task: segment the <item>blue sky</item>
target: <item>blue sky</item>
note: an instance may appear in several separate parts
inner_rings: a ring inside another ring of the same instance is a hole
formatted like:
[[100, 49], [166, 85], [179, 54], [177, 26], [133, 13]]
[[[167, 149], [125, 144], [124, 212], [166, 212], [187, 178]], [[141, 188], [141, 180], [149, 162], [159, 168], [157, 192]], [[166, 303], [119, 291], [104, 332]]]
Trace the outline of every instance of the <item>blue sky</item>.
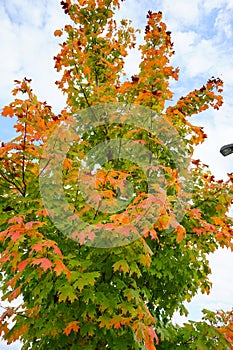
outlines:
[[[142, 28], [145, 23], [147, 10], [162, 11], [164, 20], [172, 34], [176, 54], [172, 60], [173, 65], [180, 68], [180, 80], [171, 84], [174, 92], [174, 101], [191, 90], [200, 87], [212, 76], [220, 77], [224, 82], [224, 106], [218, 111], [210, 110], [190, 119], [196, 124], [204, 126], [208, 139], [197, 149], [195, 156], [208, 165], [216, 177], [226, 179], [226, 174], [233, 171], [233, 155], [226, 158], [220, 155], [219, 150], [222, 145], [233, 142], [233, 25], [233, 0], [127, 0], [122, 3], [121, 11], [117, 16], [132, 19], [135, 27]], [[57, 113], [64, 105], [65, 98], [58, 90], [54, 83], [60, 77], [55, 71], [53, 57], [59, 50], [59, 38], [54, 38], [53, 31], [60, 28], [69, 21], [62, 10], [58, 0], [42, 0], [38, 1], [24, 0], [0, 0], [0, 16], [1, 20], [0, 33], [1, 48], [0, 63], [0, 108], [10, 102], [14, 79], [32, 78], [32, 86], [39, 99], [47, 101]], [[201, 308], [217, 309], [221, 308], [228, 309], [232, 308], [233, 282], [233, 264], [232, 253], [220, 250], [210, 258], [212, 273], [213, 290], [209, 296], [198, 295], [188, 307], [190, 311], [190, 318], [199, 319]], [[13, 135], [12, 121], [0, 118], [0, 140], [9, 140]], [[126, 62], [126, 68], [129, 76], [138, 72], [139, 56], [137, 52], [131, 52]], [[20, 349], [19, 343], [8, 346], [0, 343], [0, 349]]]

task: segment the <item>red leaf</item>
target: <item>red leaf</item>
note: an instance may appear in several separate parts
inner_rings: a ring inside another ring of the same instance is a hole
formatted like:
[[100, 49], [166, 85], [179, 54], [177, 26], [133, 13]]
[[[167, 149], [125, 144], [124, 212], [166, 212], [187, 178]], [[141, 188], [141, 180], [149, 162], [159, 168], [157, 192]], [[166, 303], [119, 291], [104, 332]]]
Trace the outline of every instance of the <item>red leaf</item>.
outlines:
[[22, 261], [18, 264], [18, 268], [19, 272], [22, 272], [28, 263], [29, 259], [30, 260], [32, 259], [28, 258]]
[[144, 145], [145, 143], [146, 145], [146, 141], [144, 140], [135, 140], [131, 143], [134, 144], [138, 144], [139, 143]]
[[42, 250], [43, 246], [43, 244], [44, 243], [40, 242], [36, 244], [32, 247], [30, 254], [31, 253], [34, 251], [38, 252]]
[[26, 228], [37, 228], [42, 226], [46, 223], [35, 221], [30, 221], [32, 222], [27, 222], [25, 225]]
[[49, 259], [45, 258], [39, 258], [35, 259], [32, 263], [32, 265], [41, 265], [41, 267], [42, 267], [44, 271], [46, 271], [53, 266], [52, 262]]
[[58, 248], [55, 244], [53, 247], [54, 251], [54, 253], [60, 256], [61, 259], [63, 256], [61, 250], [59, 248], [59, 246]]
[[193, 232], [197, 234], [198, 235], [202, 234], [203, 233], [203, 229], [201, 228], [193, 228]]
[[9, 234], [8, 234], [11, 238], [14, 241], [18, 240], [20, 237], [22, 232], [23, 234], [24, 230], [24, 229], [14, 227], [14, 229], [10, 229], [9, 232]]
[[24, 222], [23, 221], [22, 217], [14, 217], [10, 219], [9, 218], [8, 223], [12, 223], [16, 222], [20, 224], [20, 223]]
[[156, 345], [158, 345], [159, 341], [157, 334], [156, 334], [154, 329], [151, 325], [148, 330], [151, 337], [151, 338], [156, 340]]

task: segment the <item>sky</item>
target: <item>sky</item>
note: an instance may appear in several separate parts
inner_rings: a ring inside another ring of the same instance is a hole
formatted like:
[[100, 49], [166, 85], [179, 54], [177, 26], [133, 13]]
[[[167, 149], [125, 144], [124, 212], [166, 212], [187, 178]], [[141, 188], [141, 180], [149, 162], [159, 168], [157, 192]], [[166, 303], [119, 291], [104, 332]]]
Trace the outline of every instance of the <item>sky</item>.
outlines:
[[[219, 152], [220, 147], [229, 143], [233, 143], [233, 36], [233, 0], [125, 0], [121, 5], [121, 11], [117, 14], [117, 18], [124, 17], [132, 20], [135, 28], [143, 28], [146, 22], [146, 14], [148, 10], [157, 11], [162, 11], [164, 20], [172, 34], [172, 39], [176, 53], [172, 60], [172, 65], [180, 67], [180, 77], [178, 82], [173, 82], [171, 86], [174, 93], [173, 102], [193, 89], [201, 87], [211, 76], [220, 77], [224, 82], [224, 104], [220, 110], [208, 110], [190, 119], [194, 124], [203, 126], [208, 138], [195, 152], [195, 158], [201, 159], [210, 169], [218, 179], [227, 179], [226, 173], [233, 172], [233, 154], [225, 158]], [[15, 79], [31, 78], [33, 90], [40, 100], [47, 101], [56, 113], [64, 106], [65, 98], [57, 88], [54, 82], [60, 78], [54, 67], [53, 57], [59, 52], [59, 43], [60, 39], [53, 36], [54, 31], [61, 28], [68, 22], [68, 18], [62, 11], [59, 0], [0, 0], [0, 17], [1, 21], [0, 32], [1, 51], [0, 60], [0, 109], [12, 100], [11, 95]], [[197, 320], [201, 318], [201, 309], [208, 308], [213, 310], [220, 309], [231, 309], [232, 305], [233, 285], [233, 263], [232, 252], [220, 250], [209, 257], [212, 274], [210, 278], [213, 283], [213, 287], [209, 296], [197, 295], [188, 307], [190, 314], [189, 318]], [[13, 128], [13, 121], [0, 118], [0, 140], [7, 141], [14, 137]], [[126, 71], [129, 76], [138, 73], [139, 55], [135, 51], [130, 53], [126, 61]], [[9, 349], [16, 350], [20, 349], [20, 344], [16, 343], [8, 346], [0, 342], [0, 349], [5, 350]], [[180, 322], [180, 318], [176, 315], [175, 320]]]

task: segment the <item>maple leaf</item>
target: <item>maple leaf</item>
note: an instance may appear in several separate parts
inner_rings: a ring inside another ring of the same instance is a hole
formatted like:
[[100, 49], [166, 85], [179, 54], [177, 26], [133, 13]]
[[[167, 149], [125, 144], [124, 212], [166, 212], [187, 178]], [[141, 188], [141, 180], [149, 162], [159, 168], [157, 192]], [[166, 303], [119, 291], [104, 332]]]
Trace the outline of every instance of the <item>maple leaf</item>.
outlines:
[[8, 116], [13, 117], [15, 113], [13, 108], [10, 106], [5, 106], [2, 110], [2, 116]]
[[30, 253], [34, 252], [33, 251], [37, 252], [41, 251], [44, 245], [44, 243], [43, 242], [39, 242], [35, 244], [32, 248]]
[[191, 230], [198, 235], [204, 234], [202, 233], [204, 232], [203, 228], [195, 228], [195, 227]]
[[53, 247], [54, 253], [58, 255], [59, 255], [59, 256], [62, 260], [63, 256], [62, 253], [59, 247], [54, 243], [53, 244], [52, 242], [51, 247]]
[[59, 37], [63, 35], [61, 34], [63, 34], [61, 30], [55, 30], [54, 32], [54, 36], [58, 36]]
[[77, 332], [78, 332], [79, 328], [80, 328], [78, 324], [80, 323], [77, 321], [72, 321], [74, 322], [70, 322], [66, 328], [64, 329], [63, 333], [67, 335], [68, 336], [72, 331]]
[[155, 229], [151, 228], [149, 231], [149, 233], [153, 240], [154, 239], [158, 239], [158, 235]]
[[17, 287], [14, 291], [9, 294], [8, 299], [10, 301], [11, 301], [17, 298], [20, 294], [22, 286], [18, 286], [20, 287]]
[[26, 333], [28, 329], [28, 325], [26, 324], [25, 324], [21, 325], [22, 326], [16, 328], [15, 330], [14, 328], [14, 332], [13, 332], [7, 336], [7, 344], [12, 344], [10, 343], [15, 342], [15, 340], [20, 338], [22, 335]]
[[97, 278], [101, 275], [100, 274], [99, 272], [88, 272], [80, 274], [80, 272], [73, 271], [71, 274], [71, 278], [70, 279], [73, 284], [74, 288], [78, 288], [81, 292], [84, 288], [84, 287], [89, 285], [94, 286], [95, 283]]
[[31, 221], [32, 222], [27, 222], [25, 225], [25, 226], [27, 229], [34, 228], [43, 227], [41, 226], [45, 225], [45, 222]]
[[151, 325], [148, 329], [149, 334], [152, 341], [152, 344], [154, 339], [155, 339], [156, 343], [157, 346], [159, 343], [159, 339], [153, 327]]
[[177, 225], [176, 229], [177, 235], [177, 242], [180, 243], [184, 238], [186, 233], [186, 229], [181, 225]]
[[123, 320], [122, 321], [122, 317], [121, 315], [117, 315], [115, 316], [111, 319], [110, 324], [114, 326], [115, 329], [119, 329], [121, 327], [121, 323]]
[[111, 324], [111, 317], [107, 315], [104, 314], [98, 318], [99, 323], [100, 321], [99, 326], [100, 328], [107, 327], [105, 328], [110, 329], [112, 327]]
[[66, 284], [67, 285], [63, 285], [59, 288], [58, 297], [59, 302], [65, 301], [67, 300], [71, 302], [72, 304], [77, 298], [78, 300], [78, 297], [74, 288], [73, 287], [73, 286]]
[[24, 235], [21, 234], [25, 232], [25, 231], [21, 226], [15, 225], [9, 229], [8, 236], [10, 236], [13, 241], [17, 241], [18, 240]]
[[30, 260], [31, 262], [31, 258], [28, 258], [24, 260], [19, 262], [18, 267], [19, 272], [22, 272], [25, 268], [27, 265]]
[[44, 217], [48, 216], [48, 211], [45, 209], [41, 209], [39, 210], [38, 210], [36, 214], [38, 215], [42, 215]]
[[72, 161], [70, 159], [66, 158], [65, 159], [63, 163], [64, 170], [65, 169], [71, 170], [72, 168]]
[[46, 271], [52, 267], [53, 265], [53, 263], [47, 258], [37, 258], [33, 260], [31, 264], [31, 265], [35, 266], [36, 265], [41, 265], [42, 269], [45, 271]]
[[12, 223], [16, 222], [20, 224], [23, 222], [23, 218], [21, 217], [14, 217], [10, 219], [9, 218], [8, 223]]
[[123, 260], [120, 260], [113, 264], [113, 269], [115, 273], [118, 270], [123, 272], [126, 273], [130, 271], [130, 268], [127, 261], [122, 259]]
[[148, 254], [139, 254], [139, 260], [144, 266], [148, 266], [148, 268], [151, 264], [151, 260], [152, 262], [151, 256]]
[[55, 265], [54, 270], [55, 271], [57, 276], [61, 275], [64, 271], [66, 273], [69, 278], [71, 274], [71, 273], [61, 260], [55, 260], [54, 265]]

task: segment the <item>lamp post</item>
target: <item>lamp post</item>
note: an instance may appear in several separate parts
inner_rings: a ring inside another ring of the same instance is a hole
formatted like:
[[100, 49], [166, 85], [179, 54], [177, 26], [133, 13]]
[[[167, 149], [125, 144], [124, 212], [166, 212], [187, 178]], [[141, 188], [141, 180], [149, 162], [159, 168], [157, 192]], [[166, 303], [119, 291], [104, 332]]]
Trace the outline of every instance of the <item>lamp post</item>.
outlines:
[[223, 156], [227, 156], [232, 153], [233, 153], [233, 144], [227, 144], [229, 145], [225, 145], [221, 147], [220, 152]]

